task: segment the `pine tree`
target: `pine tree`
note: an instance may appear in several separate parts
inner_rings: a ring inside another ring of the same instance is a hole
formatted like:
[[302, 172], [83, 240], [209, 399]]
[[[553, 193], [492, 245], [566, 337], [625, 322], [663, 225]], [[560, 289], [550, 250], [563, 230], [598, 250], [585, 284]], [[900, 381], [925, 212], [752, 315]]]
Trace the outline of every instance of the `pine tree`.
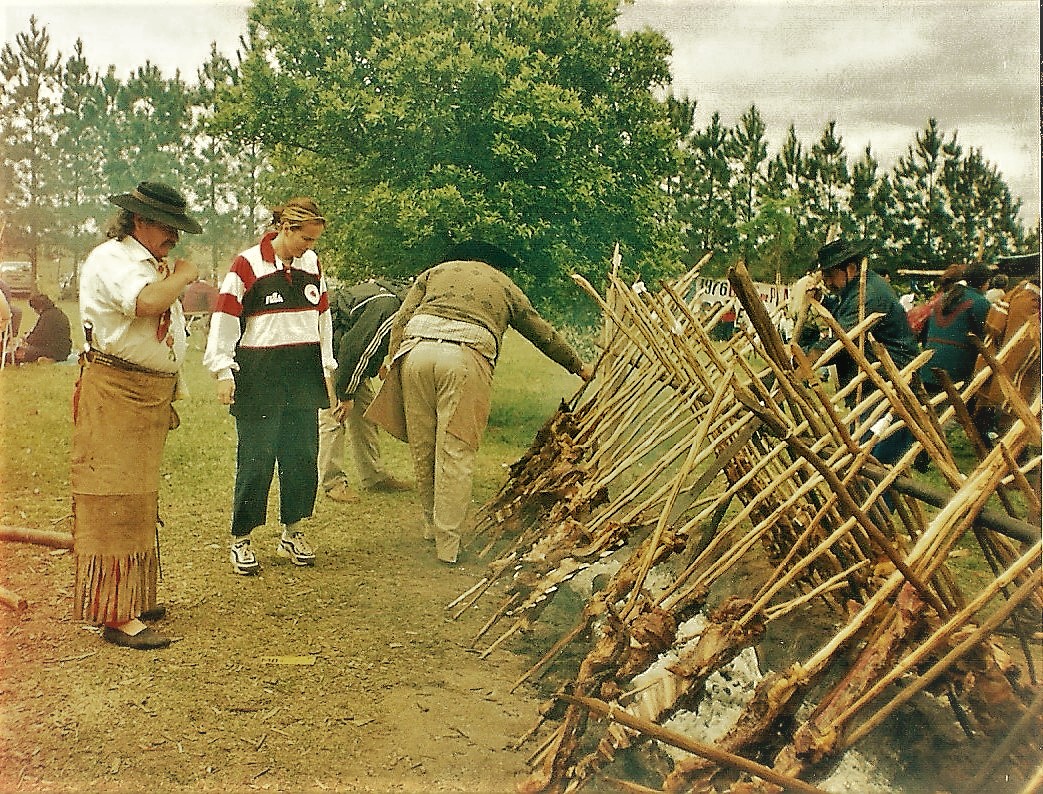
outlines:
[[690, 198], [682, 204], [686, 211], [684, 219], [690, 227], [688, 249], [692, 258], [699, 259], [706, 252], [729, 255], [736, 241], [735, 217], [729, 190], [730, 174], [728, 155], [731, 130], [721, 125], [719, 113], [714, 112], [706, 128], [695, 132], [685, 183], [690, 192]]
[[78, 263], [98, 237], [98, 219], [104, 205], [104, 195], [101, 177], [101, 165], [106, 155], [98, 132], [105, 127], [104, 103], [97, 73], [92, 73], [84, 55], [82, 40], [77, 40], [72, 54], [67, 60], [63, 69], [60, 108], [56, 120], [57, 162], [64, 176], [57, 201], [59, 225], [65, 247]]
[[50, 52], [50, 36], [45, 27], [40, 29], [35, 15], [30, 17], [29, 30], [16, 35], [14, 48], [8, 42], [0, 53], [0, 71], [7, 87], [0, 97], [0, 140], [3, 158], [8, 164], [16, 180], [10, 204], [2, 208], [6, 222], [5, 243], [22, 247], [28, 252], [35, 276], [40, 254], [40, 247], [55, 229], [52, 209], [58, 180], [55, 169], [54, 126], [55, 105], [60, 83], [60, 53], [52, 56]]
[[209, 267], [211, 274], [218, 276], [225, 271], [230, 248], [241, 248], [256, 236], [255, 205], [258, 175], [255, 164], [251, 162], [251, 149], [256, 152], [256, 147], [240, 147], [228, 133], [215, 132], [210, 122], [217, 113], [222, 91], [229, 89], [234, 83], [236, 75], [230, 60], [219, 53], [212, 42], [209, 58], [198, 71], [195, 86], [188, 92], [194, 122], [190, 130], [194, 156], [187, 161], [197, 169], [185, 181], [193, 186], [201, 211], [207, 220], [198, 244], [209, 249]]
[[836, 133], [836, 122], [831, 120], [826, 126], [820, 138], [812, 147], [806, 165], [810, 183], [810, 201], [804, 205], [813, 226], [825, 228], [835, 225], [842, 226], [842, 220], [848, 215], [849, 205], [850, 177], [848, 171], [847, 158], [842, 139]]
[[734, 191], [736, 198], [736, 213], [739, 222], [749, 222], [755, 213], [759, 190], [765, 179], [765, 162], [767, 155], [766, 127], [756, 105], [752, 105], [742, 115], [731, 136], [730, 156], [734, 164]]
[[952, 263], [946, 259], [952, 247], [943, 240], [952, 224], [952, 218], [947, 205], [943, 177], [947, 164], [960, 155], [955, 132], [947, 142], [938, 127], [936, 119], [930, 118], [926, 128], [915, 135], [915, 145], [910, 145], [906, 154], [898, 159], [893, 171], [892, 181], [897, 212], [891, 234], [895, 241], [900, 261], [907, 268], [938, 269]]

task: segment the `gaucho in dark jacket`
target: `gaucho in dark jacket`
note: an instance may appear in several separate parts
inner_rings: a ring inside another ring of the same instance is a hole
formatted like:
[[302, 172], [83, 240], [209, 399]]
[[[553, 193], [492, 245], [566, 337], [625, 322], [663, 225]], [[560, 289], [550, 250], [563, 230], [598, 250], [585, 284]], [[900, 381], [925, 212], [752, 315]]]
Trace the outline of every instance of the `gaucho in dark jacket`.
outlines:
[[[850, 243], [841, 239], [823, 246], [819, 253], [819, 267], [825, 284], [833, 293], [836, 303], [829, 307], [837, 322], [846, 331], [851, 331], [859, 322], [859, 298], [860, 262], [869, 247], [864, 241]], [[884, 346], [898, 368], [903, 368], [913, 360], [920, 351], [908, 321], [907, 314], [894, 291], [885, 279], [870, 269], [866, 272], [865, 293], [865, 316], [880, 312], [883, 316], [871, 329], [872, 337]], [[855, 363], [846, 352], [842, 352], [831, 362], [836, 365], [839, 383], [847, 383], [858, 372]], [[819, 341], [814, 347], [824, 349], [831, 343], [832, 339]], [[873, 359], [871, 350], [867, 344], [866, 352], [868, 359]]]
[[[824, 284], [837, 297], [838, 303], [831, 310], [837, 322], [845, 331], [849, 331], [859, 323], [860, 262], [870, 248], [866, 241], [848, 241], [840, 239], [823, 246], [818, 253], [818, 263]], [[905, 311], [888, 282], [872, 270], [866, 270], [864, 316], [879, 312], [884, 316], [872, 327], [871, 334], [885, 349], [898, 368], [903, 368], [915, 358], [919, 350]], [[893, 464], [907, 451], [914, 440], [908, 428], [902, 427], [874, 445], [872, 453], [881, 463]], [[833, 361], [837, 368], [838, 381], [842, 384], [850, 382], [859, 370], [850, 355], [842, 351]], [[823, 348], [829, 344], [830, 340], [823, 340], [814, 346]], [[872, 360], [871, 348], [866, 345], [867, 357]]]

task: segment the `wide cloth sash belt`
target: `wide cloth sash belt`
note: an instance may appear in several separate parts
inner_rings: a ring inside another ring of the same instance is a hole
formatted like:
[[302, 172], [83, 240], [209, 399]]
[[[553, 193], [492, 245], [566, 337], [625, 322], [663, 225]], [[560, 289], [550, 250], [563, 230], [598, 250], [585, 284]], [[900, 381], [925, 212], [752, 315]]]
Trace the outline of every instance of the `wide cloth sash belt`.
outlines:
[[967, 350], [973, 350], [972, 344], [960, 342], [955, 340], [935, 337], [928, 337], [927, 342], [934, 344], [940, 344]]
[[93, 350], [89, 350], [81, 354], [81, 358], [91, 363], [97, 363], [127, 372], [132, 372], [162, 377], [177, 378], [177, 373], [156, 370], [139, 365], [116, 356]]

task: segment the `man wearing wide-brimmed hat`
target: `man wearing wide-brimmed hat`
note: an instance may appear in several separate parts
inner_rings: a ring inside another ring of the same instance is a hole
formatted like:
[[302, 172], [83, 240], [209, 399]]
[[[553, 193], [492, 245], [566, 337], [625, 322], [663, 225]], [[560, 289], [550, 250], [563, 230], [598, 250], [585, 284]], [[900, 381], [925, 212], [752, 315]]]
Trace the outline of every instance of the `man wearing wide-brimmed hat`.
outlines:
[[[864, 240], [848, 240], [841, 238], [820, 247], [818, 254], [818, 266], [824, 285], [835, 295], [837, 302], [831, 310], [839, 325], [848, 330], [857, 325], [860, 316], [859, 303], [860, 268], [862, 260], [869, 252], [870, 244]], [[870, 268], [866, 274], [864, 298], [864, 316], [879, 312], [884, 315], [871, 331], [874, 339], [882, 344], [900, 369], [912, 361], [919, 351], [916, 341], [909, 326], [906, 314], [890, 284]], [[839, 381], [846, 382], [856, 373], [855, 363], [844, 353], [833, 360], [837, 366]], [[818, 346], [824, 349], [830, 342], [821, 342]]]
[[71, 480], [73, 500], [75, 569], [74, 618], [102, 625], [102, 639], [117, 645], [146, 651], [167, 646], [171, 641], [142, 621], [165, 617], [165, 608], [156, 603], [159, 557], [157, 543], [159, 465], [167, 431], [178, 424], [173, 406], [186, 347], [185, 323], [178, 296], [198, 276], [197, 266], [181, 258], [169, 264], [166, 258], [183, 232], [201, 234], [201, 226], [186, 214], [186, 199], [173, 188], [157, 182], [141, 182], [133, 191], [109, 197], [120, 210], [107, 229], [108, 240], [91, 251], [81, 270], [79, 296], [86, 346], [74, 397]]
[[[899, 369], [910, 363], [919, 352], [918, 345], [910, 327], [906, 313], [893, 289], [885, 279], [871, 269], [867, 269], [864, 292], [864, 311], [860, 312], [860, 290], [861, 264], [871, 248], [868, 241], [839, 238], [821, 247], [818, 252], [818, 265], [824, 285], [834, 294], [837, 303], [830, 309], [837, 322], [846, 332], [857, 326], [860, 318], [876, 313], [884, 315], [870, 330], [874, 339], [881, 344]], [[893, 463], [908, 449], [913, 438], [907, 429], [903, 428], [873, 447], [872, 453], [881, 463]], [[836, 365], [839, 383], [847, 384], [857, 374], [858, 368], [852, 357], [842, 350], [831, 362]], [[833, 340], [826, 339], [816, 343], [813, 349], [824, 350]], [[873, 360], [871, 349], [866, 345], [867, 358]]]

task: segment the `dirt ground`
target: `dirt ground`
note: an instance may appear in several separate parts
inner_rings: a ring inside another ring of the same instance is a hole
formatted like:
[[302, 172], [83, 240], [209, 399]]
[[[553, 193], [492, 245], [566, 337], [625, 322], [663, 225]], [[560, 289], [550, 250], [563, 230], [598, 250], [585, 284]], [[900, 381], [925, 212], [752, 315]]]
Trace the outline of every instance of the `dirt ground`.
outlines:
[[[513, 744], [534, 725], [543, 695], [526, 685], [507, 692], [535, 660], [524, 638], [481, 659], [471, 643], [495, 609], [496, 592], [454, 621], [446, 606], [483, 576], [486, 563], [466, 554], [456, 567], [437, 562], [432, 545], [420, 538], [416, 494], [365, 493], [360, 503], [341, 505], [320, 496], [307, 532], [319, 555], [315, 568], [298, 568], [273, 553], [279, 527], [274, 492], [267, 526], [253, 533], [263, 572], [257, 577], [234, 576], [226, 556], [235, 453], [234, 426], [199, 361], [202, 340], [196, 337], [187, 372], [191, 397], [178, 404], [183, 426], [166, 439], [160, 493], [162, 570], [158, 599], [168, 606], [168, 617], [156, 627], [178, 641], [154, 654], [117, 648], [71, 617], [72, 552], [0, 541], [0, 585], [24, 597], [28, 607], [18, 613], [0, 606], [0, 794], [16, 791], [431, 791], [510, 792], [525, 775], [532, 744], [514, 750]], [[0, 443], [0, 525], [72, 532], [69, 480], [69, 399], [77, 370], [74, 365], [9, 369], [0, 383], [0, 419], [12, 421]], [[476, 462], [475, 503], [480, 505], [500, 487], [520, 449], [504, 441], [492, 423]], [[404, 478], [412, 472], [407, 447], [386, 437], [381, 444], [388, 469]], [[548, 412], [567, 389], [539, 383], [531, 388], [550, 391]], [[500, 424], [531, 419], [496, 415]]]
[[[171, 647], [151, 654], [116, 648], [71, 618], [72, 556], [68, 550], [0, 542], [0, 585], [25, 597], [28, 607], [19, 612], [0, 607], [0, 794], [18, 791], [413, 791], [510, 792], [528, 775], [527, 759], [539, 742], [513, 746], [536, 722], [540, 705], [554, 688], [553, 668], [543, 680], [508, 691], [541, 654], [572, 625], [582, 601], [561, 592], [531, 634], [511, 640], [482, 660], [472, 643], [501, 601], [494, 591], [455, 621], [445, 607], [482, 577], [486, 564], [468, 553], [456, 567], [443, 565], [420, 535], [415, 494], [366, 493], [358, 504], [340, 505], [320, 497], [308, 532], [320, 555], [316, 567], [301, 569], [274, 555], [276, 510], [254, 537], [264, 570], [258, 577], [235, 577], [227, 561], [228, 513], [234, 469], [234, 428], [200, 373], [192, 371], [194, 396], [180, 409], [184, 427], [167, 438], [160, 495], [163, 577], [159, 594], [170, 613], [158, 628], [178, 640]], [[0, 407], [19, 407], [21, 424], [0, 443], [0, 524], [72, 531], [68, 480], [68, 403], [75, 367], [7, 373]], [[939, 767], [961, 771], [974, 762], [951, 716], [938, 708], [892, 730], [903, 756], [916, 755], [928, 763], [901, 770], [921, 782], [908, 791], [939, 791]], [[767, 635], [758, 649], [764, 667], [778, 669], [811, 653], [834, 628], [829, 613], [809, 609], [799, 630]], [[481, 505], [501, 485], [518, 450], [501, 442], [492, 426], [479, 454], [475, 501]], [[758, 571], [739, 566], [719, 586], [734, 592], [753, 592]], [[405, 445], [385, 443], [385, 460], [400, 477], [410, 470]], [[580, 647], [563, 654], [563, 674], [572, 679]], [[586, 791], [614, 791], [610, 784], [595, 780]], [[484, 649], [503, 628], [502, 623], [478, 643]]]
[[453, 622], [444, 607], [479, 578], [483, 566], [473, 560], [451, 567], [437, 562], [432, 549], [412, 528], [379, 520], [413, 495], [367, 494], [362, 505], [339, 505], [319, 499], [313, 536], [324, 540], [318, 566], [301, 569], [274, 555], [275, 527], [254, 532], [264, 570], [254, 578], [230, 574], [223, 538], [194, 537], [168, 525], [162, 549], [161, 597], [170, 613], [158, 627], [177, 640], [169, 649], [148, 653], [116, 648], [71, 618], [72, 552], [12, 543], [3, 545], [3, 583], [29, 601], [25, 611], [0, 610], [3, 653], [0, 699], [0, 791], [309, 790], [507, 792], [524, 773], [527, 750], [510, 746], [535, 722], [538, 699], [524, 687], [510, 695], [507, 690], [527, 667], [523, 659], [502, 651], [482, 660], [470, 647], [487, 614], [467, 614]]

